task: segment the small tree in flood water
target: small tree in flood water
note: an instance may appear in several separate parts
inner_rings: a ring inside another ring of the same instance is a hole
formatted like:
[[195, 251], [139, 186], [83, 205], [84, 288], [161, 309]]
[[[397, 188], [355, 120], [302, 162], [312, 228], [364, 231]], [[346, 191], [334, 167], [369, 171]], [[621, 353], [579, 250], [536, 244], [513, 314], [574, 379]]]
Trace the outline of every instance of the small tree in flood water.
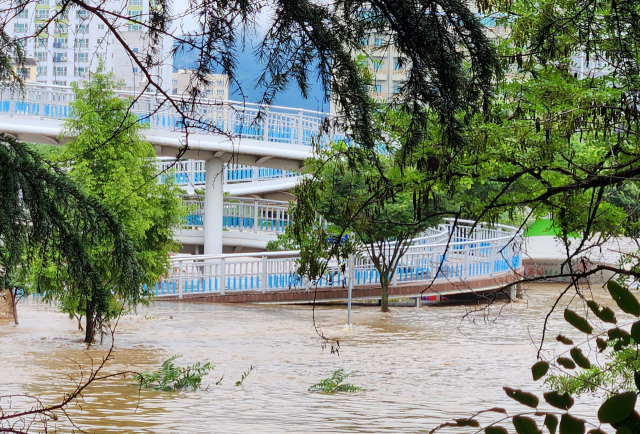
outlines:
[[93, 342], [96, 331], [101, 330], [103, 323], [115, 317], [124, 306], [133, 307], [149, 298], [154, 284], [167, 269], [170, 262], [169, 253], [178, 249], [172, 231], [181, 223], [182, 209], [178, 191], [168, 176], [164, 183], [158, 183], [156, 177], [157, 171], [154, 147], [141, 139], [141, 131], [146, 125], [127, 109], [131, 101], [118, 97], [114, 92], [117, 86], [112, 74], [106, 73], [101, 64], [97, 72], [93, 74], [85, 89], [73, 84], [75, 100], [71, 105], [73, 116], [65, 120], [65, 134], [71, 138], [57, 159], [69, 165], [69, 176], [80, 183], [89, 194], [112, 212], [125, 229], [132, 242], [136, 260], [143, 272], [136, 287], [123, 286], [112, 279], [112, 266], [109, 261], [110, 251], [97, 242], [91, 252], [99, 267], [103, 285], [98, 291], [84, 285], [71, 285], [64, 280], [65, 269], [49, 269], [48, 296], [65, 312], [73, 316], [86, 316], [85, 342]]
[[[348, 253], [366, 251], [379, 275], [381, 291], [381, 311], [388, 312], [388, 289], [391, 284], [399, 262], [411, 244], [412, 240], [426, 229], [440, 222], [442, 214], [437, 211], [446, 204], [438, 190], [434, 189], [425, 198], [417, 192], [418, 188], [424, 189], [428, 181], [414, 168], [399, 168], [391, 163], [395, 156], [392, 150], [386, 153], [366, 152], [341, 142], [321, 151], [320, 157], [306, 162], [307, 172], [314, 173], [312, 177], [304, 178], [293, 191], [298, 201], [291, 207], [291, 222], [279, 245], [301, 250], [299, 273], [313, 281], [325, 273], [327, 259], [334, 257], [344, 260]], [[328, 225], [318, 224], [318, 213]]]

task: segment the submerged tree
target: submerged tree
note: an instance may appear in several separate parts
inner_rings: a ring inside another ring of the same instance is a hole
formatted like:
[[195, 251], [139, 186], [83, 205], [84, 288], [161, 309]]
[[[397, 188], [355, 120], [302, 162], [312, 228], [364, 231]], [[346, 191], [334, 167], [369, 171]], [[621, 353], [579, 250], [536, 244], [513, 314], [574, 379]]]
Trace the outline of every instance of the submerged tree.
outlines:
[[[80, 187], [65, 174], [55, 169], [24, 144], [9, 136], [0, 134], [0, 195], [2, 202], [0, 209], [0, 289], [11, 291], [15, 310], [18, 296], [24, 288], [40, 291], [44, 288], [47, 277], [53, 279], [63, 278], [68, 285], [60, 285], [60, 291], [66, 297], [77, 297], [81, 293], [90, 293], [97, 310], [104, 302], [111, 285], [117, 285], [123, 292], [138, 293], [143, 274], [136, 259], [133, 246], [122, 226], [110, 211], [94, 198], [85, 194]], [[31, 285], [20, 288], [15, 284], [32, 272]], [[97, 259], [94, 253], [98, 245], [104, 255]], [[102, 275], [102, 269], [107, 264], [110, 271], [108, 276]], [[47, 276], [43, 269], [52, 269], [52, 273]]]
[[[120, 290], [115, 283], [108, 284], [111, 271], [109, 262], [97, 260], [112, 296], [106, 294], [107, 302], [98, 308], [95, 295], [89, 291], [71, 295], [64, 287], [69, 286], [68, 282], [53, 279], [49, 279], [49, 296], [59, 304], [63, 311], [76, 316], [81, 315], [86, 317], [86, 341], [91, 342], [100, 322], [116, 316], [123, 305], [134, 306], [151, 294], [150, 289], [167, 269], [170, 261], [170, 252], [177, 250], [177, 244], [174, 240], [173, 230], [181, 223], [182, 211], [179, 191], [169, 179], [159, 184], [155, 176], [157, 169], [154, 149], [149, 143], [142, 141], [140, 132], [145, 125], [139, 121], [136, 115], [127, 110], [131, 101], [118, 98], [112, 93], [116, 85], [111, 74], [104, 73], [101, 68], [91, 79], [85, 89], [74, 85], [75, 99], [71, 106], [73, 115], [65, 123], [65, 135], [72, 137], [57, 159], [68, 162], [70, 177], [80, 183], [88, 193], [110, 210], [123, 226], [132, 241], [136, 259], [143, 272], [139, 287], [133, 292]], [[108, 253], [100, 246], [95, 246], [94, 254], [97, 258]]]
[[[393, 279], [400, 261], [411, 245], [413, 239], [429, 228], [440, 223], [445, 216], [454, 215], [446, 196], [415, 167], [400, 168], [392, 162], [396, 156], [392, 148], [385, 153], [368, 153], [358, 148], [339, 142], [324, 150], [321, 157], [306, 162], [307, 170], [313, 175], [300, 181], [293, 191], [298, 201], [290, 208], [291, 222], [280, 242], [282, 246], [302, 250], [298, 272], [313, 281], [324, 274], [327, 261], [331, 258], [345, 259], [348, 254], [365, 254], [370, 257], [379, 275], [381, 290], [381, 311], [388, 312], [388, 289]], [[427, 199], [418, 197], [423, 188], [429, 184], [433, 187]]]

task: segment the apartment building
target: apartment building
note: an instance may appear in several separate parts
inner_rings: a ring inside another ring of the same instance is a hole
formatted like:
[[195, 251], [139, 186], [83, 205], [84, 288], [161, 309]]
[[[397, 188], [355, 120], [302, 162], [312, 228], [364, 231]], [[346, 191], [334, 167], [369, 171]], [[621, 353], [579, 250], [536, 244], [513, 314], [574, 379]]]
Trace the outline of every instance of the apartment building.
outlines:
[[[39, 0], [27, 3], [22, 0], [14, 0], [22, 9], [6, 28], [10, 36], [22, 38], [26, 56], [35, 60], [37, 65], [35, 78], [37, 82], [55, 85], [68, 85], [73, 82], [84, 82], [89, 74], [97, 69], [100, 59], [104, 61], [106, 69], [113, 72], [117, 80], [121, 81], [124, 89], [141, 90], [147, 82], [147, 77], [140, 73], [140, 67], [132, 58], [131, 54], [117, 41], [112, 32], [101, 18], [89, 13], [85, 10], [75, 9], [52, 20], [60, 9], [61, 0]], [[99, 3], [101, 7], [119, 16], [108, 18], [138, 58], [143, 59], [146, 52], [150, 47], [143, 27], [140, 23], [149, 14], [149, 8], [154, 7], [155, 0], [106, 0]], [[171, 76], [172, 60], [170, 56], [171, 42], [166, 38], [161, 47], [157, 47], [159, 59], [164, 61], [165, 65], [151, 69], [152, 78], [168, 90], [171, 84]], [[99, 6], [97, 0], [90, 0], [95, 6]]]
[[[229, 82], [227, 74], [212, 74], [207, 77], [210, 83], [208, 87], [204, 90], [208, 98], [223, 100], [228, 100], [229, 96]], [[181, 69], [172, 74], [172, 94], [177, 95], [183, 95], [192, 81], [193, 79], [193, 71], [189, 70]]]
[[[397, 49], [390, 39], [389, 35], [385, 33], [373, 33], [364, 38], [362, 51], [354, 53], [355, 56], [362, 56], [372, 78], [372, 83], [369, 93], [372, 98], [382, 101], [391, 101], [394, 96], [400, 93], [406, 78], [407, 65], [401, 62]], [[469, 6], [472, 11], [480, 16], [482, 22], [486, 27], [487, 34], [490, 39], [494, 39], [508, 36], [508, 29], [497, 23], [497, 17], [480, 15], [474, 3], [469, 2]], [[330, 110], [335, 113], [335, 106], [333, 101]]]

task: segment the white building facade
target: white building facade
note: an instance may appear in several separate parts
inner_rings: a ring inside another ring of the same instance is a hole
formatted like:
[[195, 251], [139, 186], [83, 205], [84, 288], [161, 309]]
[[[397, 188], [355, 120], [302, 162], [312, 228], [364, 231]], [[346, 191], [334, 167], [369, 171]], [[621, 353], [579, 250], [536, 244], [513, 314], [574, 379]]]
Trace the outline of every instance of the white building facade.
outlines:
[[[35, 81], [55, 85], [68, 85], [73, 82], [82, 82], [87, 79], [89, 74], [97, 69], [100, 59], [103, 60], [107, 71], [112, 71], [123, 89], [137, 91], [144, 89], [149, 79], [141, 73], [142, 68], [136, 63], [135, 58], [143, 60], [150, 47], [144, 26], [125, 17], [130, 17], [134, 20], [144, 20], [153, 4], [154, 0], [111, 0], [100, 2], [100, 7], [113, 14], [105, 18], [111, 23], [130, 50], [126, 49], [117, 39], [102, 18], [77, 8], [59, 17], [60, 0], [39, 0], [25, 3], [20, 0], [16, 2], [23, 8], [4, 26], [9, 36], [22, 38], [26, 57], [35, 59], [37, 65]], [[150, 69], [151, 79], [168, 91], [171, 85], [172, 59], [170, 55], [171, 41], [165, 37], [160, 47], [156, 47], [156, 58], [161, 65]]]

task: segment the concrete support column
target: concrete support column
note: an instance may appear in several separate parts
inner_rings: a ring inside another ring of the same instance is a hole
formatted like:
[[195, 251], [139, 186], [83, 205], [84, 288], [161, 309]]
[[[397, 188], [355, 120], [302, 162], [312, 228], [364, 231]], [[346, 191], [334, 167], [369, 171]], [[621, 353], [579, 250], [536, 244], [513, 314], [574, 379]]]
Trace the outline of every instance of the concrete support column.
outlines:
[[223, 237], [223, 161], [219, 158], [213, 158], [206, 161], [205, 166], [205, 181], [204, 226], [204, 254], [222, 254]]

